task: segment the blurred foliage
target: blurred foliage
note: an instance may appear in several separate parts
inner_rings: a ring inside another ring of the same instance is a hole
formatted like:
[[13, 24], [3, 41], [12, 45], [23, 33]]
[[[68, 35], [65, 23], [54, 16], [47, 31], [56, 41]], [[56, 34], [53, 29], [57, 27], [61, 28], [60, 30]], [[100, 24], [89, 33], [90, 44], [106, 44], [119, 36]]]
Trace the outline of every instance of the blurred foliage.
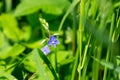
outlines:
[[[81, 5], [78, 4], [82, 2], [79, 0], [22, 0], [0, 0], [0, 80], [79, 80], [79, 66], [82, 66], [81, 71], [81, 80], [120, 80], [120, 0], [81, 0], [85, 2], [83, 9], [84, 11], [84, 16], [81, 15], [80, 9]], [[50, 35], [55, 35], [59, 39], [60, 43], [57, 47], [58, 48], [50, 47], [51, 51], [49, 55], [45, 55], [41, 52], [41, 48], [47, 44], [49, 39]], [[83, 17], [83, 23], [84, 27], [82, 37], [83, 35], [82, 42], [82, 55], [81, 53], [82, 58], [80, 58], [80, 47], [79, 40], [80, 42], [79, 26], [80, 18]], [[45, 28], [44, 24], [38, 19], [43, 19], [49, 25], [48, 32]], [[82, 60], [82, 65], [79, 65], [79, 60]]]

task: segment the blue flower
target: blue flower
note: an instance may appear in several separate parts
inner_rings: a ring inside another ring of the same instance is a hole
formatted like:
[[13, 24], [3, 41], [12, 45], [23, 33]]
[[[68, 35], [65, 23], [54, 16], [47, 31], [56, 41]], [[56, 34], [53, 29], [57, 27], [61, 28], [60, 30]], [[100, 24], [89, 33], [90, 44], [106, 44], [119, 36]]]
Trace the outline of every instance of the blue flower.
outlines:
[[46, 55], [48, 55], [50, 52], [49, 46], [47, 45], [45, 46], [40, 50]]
[[51, 36], [48, 42], [49, 47], [50, 46], [52, 46], [56, 47], [57, 44], [61, 44], [60, 43], [55, 36]]

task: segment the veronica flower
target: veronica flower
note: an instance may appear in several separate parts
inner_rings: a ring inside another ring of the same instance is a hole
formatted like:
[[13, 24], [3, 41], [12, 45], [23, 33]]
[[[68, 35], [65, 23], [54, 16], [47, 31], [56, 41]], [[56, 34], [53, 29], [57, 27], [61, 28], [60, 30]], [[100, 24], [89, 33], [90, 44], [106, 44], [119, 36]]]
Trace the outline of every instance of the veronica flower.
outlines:
[[46, 55], [48, 55], [50, 52], [49, 46], [47, 45], [40, 50]]
[[56, 49], [56, 45], [59, 44], [60, 44], [60, 43], [55, 36], [51, 36], [48, 42], [49, 47], [50, 46], [54, 46]]
[[56, 45], [61, 43], [59, 41], [55, 36], [51, 36], [48, 42], [48, 45], [44, 46], [41, 50], [45, 55], [48, 55], [50, 52], [49, 46], [54, 46], [56, 49]]

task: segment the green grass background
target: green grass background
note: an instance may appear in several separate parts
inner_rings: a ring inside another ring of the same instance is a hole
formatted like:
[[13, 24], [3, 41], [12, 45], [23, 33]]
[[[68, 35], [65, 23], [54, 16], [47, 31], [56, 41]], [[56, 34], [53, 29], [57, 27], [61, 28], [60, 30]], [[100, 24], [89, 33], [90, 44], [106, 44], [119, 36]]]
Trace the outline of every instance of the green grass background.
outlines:
[[[0, 80], [120, 80], [120, 22], [120, 0], [0, 0]], [[56, 35], [60, 43], [56, 48], [50, 47], [51, 51], [49, 55], [45, 55], [41, 52], [41, 48], [47, 44], [49, 38], [49, 34]], [[43, 22], [38, 19], [42, 18]]]

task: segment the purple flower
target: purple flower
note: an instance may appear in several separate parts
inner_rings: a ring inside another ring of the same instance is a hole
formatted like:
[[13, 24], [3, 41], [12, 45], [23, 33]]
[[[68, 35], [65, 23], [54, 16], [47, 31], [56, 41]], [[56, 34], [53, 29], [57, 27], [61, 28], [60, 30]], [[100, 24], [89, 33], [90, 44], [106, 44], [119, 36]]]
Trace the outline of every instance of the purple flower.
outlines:
[[57, 44], [61, 44], [60, 43], [55, 36], [51, 36], [48, 42], [49, 47], [50, 46], [52, 46], [56, 47]]
[[48, 55], [50, 52], [49, 46], [47, 45], [45, 46], [40, 50], [46, 55]]

